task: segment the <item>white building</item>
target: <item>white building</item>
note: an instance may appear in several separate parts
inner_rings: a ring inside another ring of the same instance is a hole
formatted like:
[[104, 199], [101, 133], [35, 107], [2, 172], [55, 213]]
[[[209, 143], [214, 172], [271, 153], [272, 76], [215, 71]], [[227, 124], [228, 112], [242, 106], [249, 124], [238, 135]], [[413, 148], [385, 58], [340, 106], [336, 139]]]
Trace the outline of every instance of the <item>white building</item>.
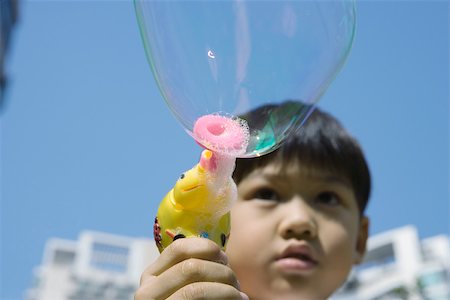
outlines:
[[126, 300], [133, 299], [134, 292], [139, 284], [141, 273], [159, 254], [152, 239], [139, 239], [89, 231], [81, 233], [77, 241], [57, 239], [50, 239], [46, 244], [42, 265], [34, 270], [33, 286], [26, 294], [26, 300]]
[[442, 235], [420, 240], [416, 228], [412, 226], [406, 226], [370, 237], [368, 243], [368, 250], [362, 264], [354, 269], [349, 279], [340, 292], [334, 299], [356, 300], [393, 300], [397, 299], [450, 300], [450, 240], [448, 236]]
[[[34, 270], [34, 285], [27, 293], [26, 300], [131, 300], [138, 285], [141, 273], [159, 254], [152, 239], [138, 239], [90, 231], [82, 232], [77, 241], [57, 239], [50, 239], [46, 245], [42, 265]], [[450, 240], [448, 236], [442, 235], [421, 240], [414, 226], [407, 226], [369, 237], [368, 250], [363, 263], [353, 271], [348, 281], [337, 295], [332, 299], [337, 300], [392, 300], [401, 299], [416, 300], [450, 300]]]

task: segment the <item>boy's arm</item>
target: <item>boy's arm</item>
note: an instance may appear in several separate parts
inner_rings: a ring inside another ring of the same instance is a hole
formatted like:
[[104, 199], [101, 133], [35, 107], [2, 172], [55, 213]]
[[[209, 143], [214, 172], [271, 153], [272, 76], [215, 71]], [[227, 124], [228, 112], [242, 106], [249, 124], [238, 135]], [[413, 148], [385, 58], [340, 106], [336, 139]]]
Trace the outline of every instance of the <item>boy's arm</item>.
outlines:
[[145, 270], [141, 277], [141, 281], [140, 286], [135, 295], [135, 300], [184, 299], [248, 299], [247, 296], [239, 291], [239, 285], [234, 273], [228, 265], [228, 261], [224, 252], [220, 250], [219, 246], [210, 240], [203, 238], [184, 238], [175, 241], [161, 253], [158, 259]]

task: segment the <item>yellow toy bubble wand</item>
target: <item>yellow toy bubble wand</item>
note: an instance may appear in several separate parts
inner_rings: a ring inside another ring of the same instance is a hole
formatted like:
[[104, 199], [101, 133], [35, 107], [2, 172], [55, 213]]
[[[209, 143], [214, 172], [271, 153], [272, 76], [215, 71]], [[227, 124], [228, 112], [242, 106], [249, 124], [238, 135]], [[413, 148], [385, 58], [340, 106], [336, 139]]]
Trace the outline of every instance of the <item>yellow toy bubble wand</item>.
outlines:
[[234, 170], [236, 157], [245, 153], [248, 144], [249, 132], [247, 123], [243, 120], [238, 118], [214, 114], [201, 117], [196, 121], [193, 132], [196, 140], [207, 148], [202, 153], [199, 163], [188, 171], [182, 174], [174, 186], [160, 203], [154, 225], [154, 238], [160, 253], [176, 239], [196, 236], [210, 239], [224, 249], [230, 233], [230, 209], [237, 196], [237, 188], [232, 178], [232, 174]]

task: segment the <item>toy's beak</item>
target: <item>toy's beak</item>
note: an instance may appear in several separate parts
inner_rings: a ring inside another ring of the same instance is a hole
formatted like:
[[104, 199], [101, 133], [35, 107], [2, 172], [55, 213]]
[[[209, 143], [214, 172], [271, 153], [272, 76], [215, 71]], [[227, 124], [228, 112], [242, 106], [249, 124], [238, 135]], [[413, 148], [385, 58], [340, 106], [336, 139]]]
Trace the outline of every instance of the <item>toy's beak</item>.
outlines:
[[175, 197], [185, 197], [193, 192], [198, 193], [196, 190], [201, 187], [205, 184], [203, 177], [205, 172], [204, 168], [198, 163], [194, 168], [184, 173], [186, 175], [179, 179], [174, 188]]

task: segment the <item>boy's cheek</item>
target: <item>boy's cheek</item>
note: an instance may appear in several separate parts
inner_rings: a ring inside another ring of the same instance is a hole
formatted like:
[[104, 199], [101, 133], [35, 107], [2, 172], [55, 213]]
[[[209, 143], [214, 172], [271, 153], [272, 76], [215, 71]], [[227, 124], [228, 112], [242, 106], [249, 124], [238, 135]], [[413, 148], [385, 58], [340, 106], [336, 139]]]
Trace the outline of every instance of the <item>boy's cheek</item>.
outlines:
[[[251, 213], [247, 214], [242, 211], [234, 214], [232, 210], [231, 219], [231, 229], [229, 241], [228, 240], [226, 251], [227, 255], [243, 257], [248, 256], [251, 258], [257, 253], [264, 249], [270, 241], [274, 237], [268, 237], [268, 232], [264, 233], [264, 231], [269, 231], [263, 228], [264, 226], [260, 221], [257, 216], [252, 215]], [[269, 238], [269, 241], [266, 239]]]
[[355, 235], [356, 234], [355, 230], [344, 226], [341, 226], [331, 223], [327, 224], [319, 224], [320, 228], [318, 238], [321, 250], [324, 252], [323, 254], [328, 257], [332, 256], [331, 259], [339, 258], [340, 256], [347, 257], [347, 260], [354, 258], [356, 258], [355, 253], [355, 246], [357, 239]]

